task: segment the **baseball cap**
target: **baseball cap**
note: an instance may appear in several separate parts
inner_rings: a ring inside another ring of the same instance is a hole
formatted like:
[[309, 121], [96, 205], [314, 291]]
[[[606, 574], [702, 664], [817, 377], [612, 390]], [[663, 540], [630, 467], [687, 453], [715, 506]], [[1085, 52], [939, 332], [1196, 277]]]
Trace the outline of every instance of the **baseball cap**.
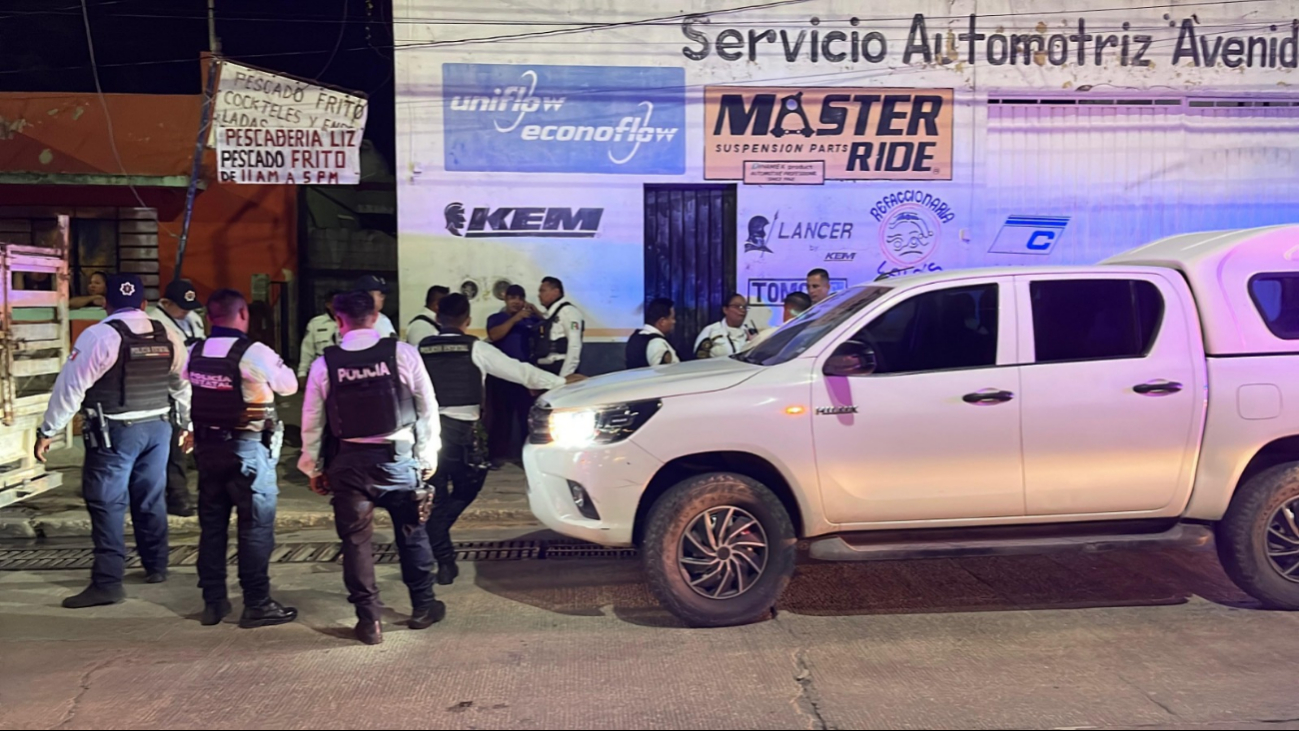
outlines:
[[106, 304], [113, 309], [139, 308], [143, 303], [145, 296], [145, 289], [139, 277], [132, 274], [113, 274], [108, 277], [107, 288], [105, 295]]
[[168, 284], [164, 292], [163, 297], [185, 310], [194, 310], [201, 307], [197, 292], [188, 280], [174, 280]]
[[389, 290], [388, 285], [383, 277], [372, 275], [366, 275], [357, 279], [354, 284], [353, 289], [359, 291], [378, 291], [386, 294]]

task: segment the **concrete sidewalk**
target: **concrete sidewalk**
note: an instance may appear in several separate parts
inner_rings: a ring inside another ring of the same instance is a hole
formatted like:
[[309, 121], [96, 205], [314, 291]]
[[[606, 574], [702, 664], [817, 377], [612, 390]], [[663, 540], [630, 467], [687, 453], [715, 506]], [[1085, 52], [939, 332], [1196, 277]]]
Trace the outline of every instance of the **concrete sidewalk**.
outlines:
[[[0, 537], [17, 538], [50, 538], [89, 537], [90, 520], [81, 497], [81, 469], [84, 453], [80, 440], [75, 440], [75, 446], [50, 453], [50, 467], [63, 475], [62, 487], [0, 510]], [[485, 527], [535, 524], [535, 520], [527, 505], [525, 475], [520, 467], [508, 463], [501, 470], [490, 473], [480, 497], [461, 519], [461, 523]], [[286, 445], [279, 466], [280, 493], [276, 524], [278, 533], [319, 528], [333, 528], [333, 519], [329, 500], [310, 491], [306, 477], [296, 469], [299, 449]], [[197, 517], [182, 518], [172, 516], [169, 521], [172, 534], [195, 534], [199, 531]], [[196, 495], [197, 471], [191, 468], [189, 475], [191, 497]], [[376, 524], [382, 526], [390, 524], [386, 511], [376, 511]]]

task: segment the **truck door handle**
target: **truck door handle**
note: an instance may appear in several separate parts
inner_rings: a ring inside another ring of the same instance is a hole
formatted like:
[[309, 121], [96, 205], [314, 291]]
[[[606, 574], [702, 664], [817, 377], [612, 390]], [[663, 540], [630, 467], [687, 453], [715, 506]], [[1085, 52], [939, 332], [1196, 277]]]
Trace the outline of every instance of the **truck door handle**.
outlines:
[[966, 394], [962, 399], [967, 403], [976, 405], [983, 404], [993, 404], [1004, 403], [1010, 401], [1014, 398], [1014, 394], [1008, 391], [992, 389], [987, 389], [982, 391]]
[[1133, 387], [1133, 391], [1139, 394], [1146, 395], [1154, 394], [1161, 395], [1171, 394], [1179, 392], [1183, 389], [1183, 385], [1177, 381], [1161, 381], [1139, 384]]

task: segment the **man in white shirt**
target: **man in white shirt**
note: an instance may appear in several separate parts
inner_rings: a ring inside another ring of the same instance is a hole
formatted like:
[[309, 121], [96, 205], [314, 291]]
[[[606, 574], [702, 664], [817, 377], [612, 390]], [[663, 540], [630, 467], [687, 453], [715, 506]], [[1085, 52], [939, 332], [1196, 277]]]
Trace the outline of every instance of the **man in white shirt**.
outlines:
[[563, 377], [576, 373], [579, 367], [584, 331], [584, 319], [580, 310], [567, 299], [562, 281], [554, 277], [547, 277], [542, 280], [538, 295], [540, 304], [547, 309], [542, 315], [542, 321], [534, 335], [541, 340], [543, 353], [537, 352], [536, 366]]
[[62, 603], [68, 609], [119, 603], [126, 597], [123, 587], [127, 550], [123, 525], [128, 512], [133, 516], [136, 547], [150, 584], [167, 580], [169, 552], [165, 502], [166, 462], [172, 431], [168, 418], [174, 402], [180, 423], [189, 424], [190, 386], [183, 376], [186, 352], [181, 339], [145, 314], [144, 287], [137, 275], [123, 274], [110, 276], [105, 306], [109, 316], [86, 329], [78, 338], [57, 379], [35, 444], [35, 457], [43, 463], [53, 439], [79, 410], [83, 412], [86, 449], [81, 488], [91, 520], [94, 560], [90, 587]]
[[[366, 291], [354, 291], [336, 296], [333, 307], [340, 326], [340, 346], [331, 346], [312, 365], [304, 395], [302, 427], [303, 444], [298, 468], [310, 478], [312, 491], [331, 495], [336, 525], [342, 543], [344, 580], [358, 617], [356, 637], [370, 646], [382, 642], [380, 601], [372, 554], [373, 513], [376, 506], [385, 508], [392, 515], [404, 580], [412, 601], [411, 629], [425, 629], [445, 617], [445, 606], [433, 597], [433, 560], [416, 493], [435, 470], [440, 441], [437, 397], [418, 351], [409, 344], [381, 336], [375, 328], [377, 312], [374, 300]], [[326, 426], [333, 438], [328, 450], [323, 445]]]
[[404, 340], [409, 344], [417, 346], [424, 338], [441, 333], [437, 321], [439, 301], [450, 293], [449, 287], [434, 285], [429, 288], [426, 294], [425, 308], [408, 323]]
[[699, 335], [695, 344], [695, 358], [725, 357], [736, 354], [745, 348], [758, 334], [757, 328], [750, 322], [746, 322], [748, 307], [746, 298], [738, 293], [732, 293], [727, 299], [723, 311], [724, 319], [708, 326]]
[[326, 313], [318, 315], [308, 322], [301, 345], [297, 374], [302, 379], [306, 379], [308, 375], [312, 364], [324, 351], [328, 347], [339, 343], [338, 326], [333, 314], [332, 301], [339, 291], [330, 291], [327, 296], [325, 307]]
[[432, 379], [439, 406], [442, 446], [437, 470], [431, 481], [437, 497], [427, 527], [434, 556], [438, 564], [437, 581], [443, 585], [450, 585], [459, 574], [449, 532], [454, 523], [479, 494], [486, 476], [487, 464], [476, 439], [475, 428], [481, 416], [485, 377], [489, 375], [538, 391], [553, 389], [584, 378], [576, 374], [562, 377], [509, 357], [494, 346], [464, 333], [471, 321], [469, 301], [463, 294], [449, 294], [440, 301], [438, 320], [441, 332], [425, 338], [419, 345], [419, 352]]
[[655, 298], [646, 306], [645, 326], [629, 338], [626, 347], [626, 362], [629, 369], [657, 366], [680, 362], [679, 358], [667, 338], [674, 330], [676, 321], [674, 302], [666, 298]]
[[201, 531], [197, 567], [204, 603], [201, 625], [216, 626], [231, 612], [226, 580], [228, 532], [232, 510], [237, 510], [239, 572], [244, 608], [239, 624], [244, 628], [272, 626], [294, 621], [298, 610], [278, 604], [270, 595], [269, 560], [273, 547], [278, 486], [276, 473], [282, 429], [275, 406], [275, 395], [290, 396], [299, 390], [296, 375], [271, 348], [248, 337], [249, 315], [247, 300], [236, 290], [222, 288], [209, 297], [206, 310], [212, 325], [211, 338], [193, 345], [185, 372], [193, 388], [192, 413], [195, 428], [196, 458], [199, 468], [199, 520]]
[[[180, 337], [187, 349], [206, 337], [203, 319], [197, 312], [201, 305], [193, 285], [188, 280], [174, 280], [167, 285], [157, 305], [148, 308], [147, 314], [164, 325], [169, 331]], [[188, 454], [182, 447], [179, 439], [181, 427], [173, 422], [173, 439], [168, 461], [166, 495], [167, 513], [186, 518], [194, 514], [193, 502], [188, 491]]]
[[381, 337], [397, 337], [397, 332], [391, 320], [382, 312], [386, 299], [386, 295], [390, 290], [385, 278], [373, 275], [365, 275], [356, 280], [353, 286], [353, 290], [369, 292], [375, 303], [377, 318], [375, 329], [379, 332]]

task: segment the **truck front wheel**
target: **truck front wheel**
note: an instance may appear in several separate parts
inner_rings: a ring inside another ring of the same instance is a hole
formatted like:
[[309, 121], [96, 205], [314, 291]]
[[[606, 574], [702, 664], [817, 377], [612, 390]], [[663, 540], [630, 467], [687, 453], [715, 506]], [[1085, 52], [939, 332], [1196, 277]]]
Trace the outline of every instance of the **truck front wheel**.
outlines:
[[1292, 462], [1271, 468], [1256, 475], [1239, 488], [1224, 518], [1217, 526], [1216, 539], [1220, 559], [1227, 573], [1238, 586], [1270, 608], [1299, 611], [1299, 462]]
[[781, 502], [769, 489], [748, 477], [727, 473], [711, 473], [688, 478], [667, 491], [651, 509], [641, 552], [651, 589], [662, 604], [691, 627], [718, 627], [745, 624], [768, 618], [794, 572], [797, 542], [791, 521]]

